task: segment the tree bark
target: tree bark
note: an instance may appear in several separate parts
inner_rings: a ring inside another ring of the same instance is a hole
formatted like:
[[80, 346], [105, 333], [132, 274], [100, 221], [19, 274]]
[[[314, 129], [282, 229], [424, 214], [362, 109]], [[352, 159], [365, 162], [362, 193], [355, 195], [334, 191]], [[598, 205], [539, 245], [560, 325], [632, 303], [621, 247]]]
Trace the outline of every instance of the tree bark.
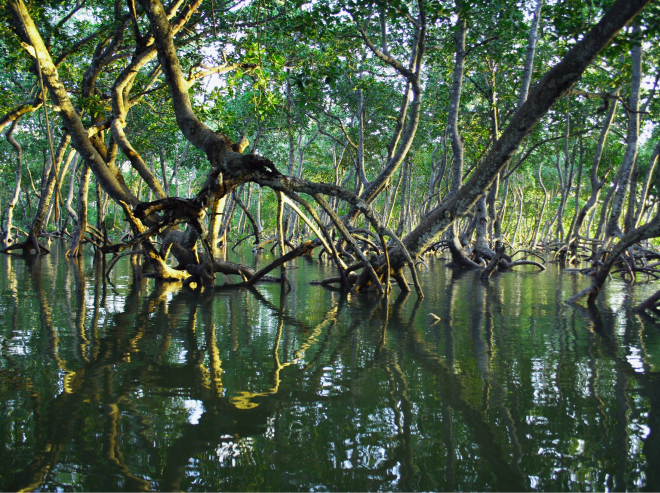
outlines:
[[526, 55], [526, 59], [521, 86], [520, 92], [517, 105], [519, 107], [525, 102], [528, 96], [533, 71], [536, 46], [538, 39], [538, 28], [540, 21], [540, 15], [544, 0], [537, 0], [528, 38], [528, 45]]
[[15, 206], [19, 199], [22, 171], [22, 149], [20, 145], [14, 138], [13, 133], [20, 118], [21, 117], [14, 119], [6, 137], [7, 141], [15, 148], [17, 157], [16, 178], [14, 191], [7, 206], [6, 219], [6, 227], [4, 239], [5, 245], [11, 241], [11, 237], [13, 225], [13, 214]]
[[77, 222], [73, 234], [73, 238], [67, 253], [67, 257], [79, 257], [83, 255], [83, 241], [87, 230], [88, 218], [88, 195], [91, 171], [89, 167], [83, 164], [83, 168], [81, 172], [78, 191]]

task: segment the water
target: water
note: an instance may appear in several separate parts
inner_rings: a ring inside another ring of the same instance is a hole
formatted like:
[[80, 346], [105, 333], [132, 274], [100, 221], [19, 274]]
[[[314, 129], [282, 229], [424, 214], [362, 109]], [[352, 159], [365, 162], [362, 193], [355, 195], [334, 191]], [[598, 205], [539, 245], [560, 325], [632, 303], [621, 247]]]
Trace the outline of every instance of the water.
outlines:
[[331, 264], [299, 258], [289, 272], [294, 291], [282, 298], [279, 285], [259, 285], [256, 289], [197, 293], [155, 284], [152, 280], [135, 281], [128, 257], [116, 266], [109, 283], [102, 283], [101, 266], [88, 256], [80, 263], [63, 260], [61, 248], [53, 244], [54, 254], [34, 262], [18, 257], [0, 257], [0, 490], [301, 490], [660, 490], [660, 328], [654, 321], [631, 313], [631, 307], [654, 291], [653, 285], [629, 286], [614, 280], [600, 298], [598, 312], [572, 309], [563, 301], [590, 281], [552, 266], [538, 274], [533, 267], [494, 276], [488, 284], [478, 280], [478, 273], [448, 271], [438, 259], [419, 273], [427, 297], [419, 303], [415, 294], [398, 296], [398, 287], [387, 302], [374, 294], [347, 295], [307, 283], [334, 274]]

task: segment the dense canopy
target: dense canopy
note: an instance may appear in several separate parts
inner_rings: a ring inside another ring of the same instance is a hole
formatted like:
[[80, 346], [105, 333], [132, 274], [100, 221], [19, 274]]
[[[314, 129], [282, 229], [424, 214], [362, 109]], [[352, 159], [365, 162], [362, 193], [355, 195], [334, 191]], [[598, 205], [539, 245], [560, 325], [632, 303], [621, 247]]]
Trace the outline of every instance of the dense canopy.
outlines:
[[[147, 275], [200, 288], [214, 286], [216, 273], [242, 277], [242, 285], [274, 280], [287, 287], [286, 262], [300, 255], [328, 256], [338, 276], [317, 281], [345, 289], [388, 293], [391, 282], [410, 291], [407, 275], [423, 297], [416, 273], [426, 257], [448, 251], [454, 268], [483, 269], [482, 276], [528, 264], [544, 270], [545, 255], [594, 278], [591, 286], [571, 299], [595, 298], [613, 269], [630, 282], [658, 278], [652, 238], [660, 236], [660, 182], [655, 171], [660, 147], [658, 84], [660, 8], [648, 0], [531, 1], [336, 1], [110, 0], [42, 1], [6, 0], [2, 3], [0, 124], [6, 129], [1, 145], [0, 192], [4, 253], [47, 254], [50, 239], [67, 241], [67, 256], [78, 257], [86, 245], [108, 258], [108, 271], [123, 254], [144, 255]], [[278, 246], [281, 257], [259, 271], [227, 261], [227, 250], [250, 240], [256, 250]]]

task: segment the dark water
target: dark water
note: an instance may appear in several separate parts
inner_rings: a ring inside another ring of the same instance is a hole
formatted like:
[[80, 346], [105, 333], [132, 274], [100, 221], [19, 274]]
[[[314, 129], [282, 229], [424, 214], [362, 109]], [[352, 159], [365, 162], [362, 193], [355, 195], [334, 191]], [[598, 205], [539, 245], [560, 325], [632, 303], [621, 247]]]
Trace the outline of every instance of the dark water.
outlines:
[[[498, 275], [485, 284], [472, 272], [452, 272], [437, 260], [419, 274], [428, 297], [419, 303], [415, 294], [380, 299], [375, 295], [344, 295], [307, 283], [333, 273], [332, 266], [301, 258], [289, 272], [295, 289], [282, 298], [279, 285], [261, 285], [255, 290], [195, 293], [156, 285], [152, 280], [134, 281], [129, 260], [119, 264], [107, 284], [90, 256], [80, 263], [65, 261], [59, 249], [34, 263], [21, 258], [0, 257], [0, 490], [81, 490], [623, 490], [660, 489], [660, 326], [631, 312], [630, 307], [654, 290], [654, 286], [610, 283], [596, 312], [579, 311], [562, 302], [589, 282], [586, 278], [564, 273], [554, 266], [542, 273], [526, 270]], [[430, 312], [442, 318], [437, 324]]]

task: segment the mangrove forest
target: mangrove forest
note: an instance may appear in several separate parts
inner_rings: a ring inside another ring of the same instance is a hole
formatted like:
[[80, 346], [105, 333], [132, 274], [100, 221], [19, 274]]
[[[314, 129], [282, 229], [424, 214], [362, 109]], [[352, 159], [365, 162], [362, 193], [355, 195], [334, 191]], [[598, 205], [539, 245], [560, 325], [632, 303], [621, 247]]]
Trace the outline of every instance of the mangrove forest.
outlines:
[[660, 46], [660, 3], [647, 0], [0, 0], [0, 491], [532, 491], [660, 490]]

